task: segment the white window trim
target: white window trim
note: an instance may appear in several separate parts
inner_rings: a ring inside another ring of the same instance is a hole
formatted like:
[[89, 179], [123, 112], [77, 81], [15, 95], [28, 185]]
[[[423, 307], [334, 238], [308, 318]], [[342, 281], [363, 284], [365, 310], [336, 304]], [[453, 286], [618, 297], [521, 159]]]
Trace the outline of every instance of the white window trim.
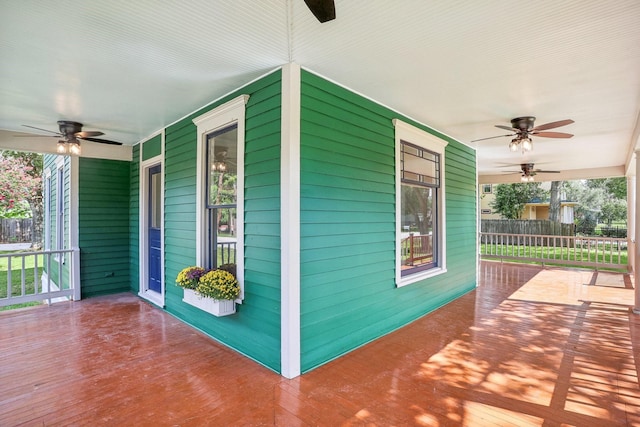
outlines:
[[51, 250], [51, 205], [52, 199], [51, 195], [52, 189], [52, 183], [51, 170], [46, 168], [44, 175], [44, 190], [45, 194], [43, 230], [44, 230], [44, 250], [47, 251]]
[[206, 252], [206, 246], [204, 216], [206, 204], [206, 139], [208, 134], [237, 123], [238, 142], [237, 189], [238, 187], [236, 212], [238, 217], [237, 230], [236, 257], [236, 276], [241, 288], [240, 295], [237, 302], [241, 302], [244, 297], [244, 159], [245, 127], [245, 107], [250, 95], [241, 95], [193, 119], [193, 123], [197, 126], [197, 148], [196, 219], [196, 262], [203, 266]]
[[[65, 220], [66, 208], [64, 199], [65, 199], [65, 156], [60, 156], [55, 160], [56, 171], [56, 193], [55, 216], [56, 229], [55, 242], [55, 246], [52, 250], [65, 250], [65, 245], [64, 239], [65, 235]], [[54, 260], [64, 265], [65, 261], [65, 256], [62, 254], [54, 254]], [[61, 179], [61, 171], [62, 173], [62, 181]]]
[[[401, 287], [442, 274], [446, 272], [446, 244], [445, 189], [445, 148], [448, 142], [398, 119], [393, 119], [395, 130], [395, 182], [396, 204], [396, 225], [395, 229], [396, 237], [396, 286]], [[402, 140], [440, 154], [440, 186], [438, 190], [438, 198], [437, 202], [438, 210], [437, 214], [438, 238], [437, 244], [438, 264], [433, 268], [403, 277], [401, 273], [401, 236], [398, 225], [401, 221], [401, 144]]]

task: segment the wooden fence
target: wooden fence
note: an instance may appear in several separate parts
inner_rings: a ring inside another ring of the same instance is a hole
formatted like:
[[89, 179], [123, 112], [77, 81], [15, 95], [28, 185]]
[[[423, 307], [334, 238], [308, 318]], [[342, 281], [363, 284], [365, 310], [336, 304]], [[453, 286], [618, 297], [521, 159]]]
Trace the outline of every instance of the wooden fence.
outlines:
[[[524, 241], [521, 235], [556, 236], [576, 236], [576, 228], [574, 224], [567, 224], [546, 220], [481, 220], [481, 233], [509, 235], [508, 239], [510, 244], [512, 240], [517, 240], [521, 245]], [[546, 237], [541, 243], [545, 245], [548, 243]], [[484, 236], [481, 239], [481, 243], [486, 243]]]
[[28, 243], [32, 242], [32, 218], [26, 219], [0, 219], [0, 243]]

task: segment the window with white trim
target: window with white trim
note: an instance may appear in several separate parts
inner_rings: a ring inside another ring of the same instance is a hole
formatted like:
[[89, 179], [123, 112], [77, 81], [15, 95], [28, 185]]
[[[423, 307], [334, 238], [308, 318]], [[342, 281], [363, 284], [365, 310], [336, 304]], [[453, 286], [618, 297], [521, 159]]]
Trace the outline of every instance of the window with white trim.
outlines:
[[445, 272], [446, 249], [445, 240], [444, 189], [444, 155], [447, 142], [413, 126], [394, 119], [396, 151], [396, 285], [403, 286]]
[[[64, 232], [65, 228], [64, 224], [65, 212], [65, 185], [64, 181], [65, 177], [63, 164], [57, 168], [56, 187], [56, 245], [55, 250], [64, 250]], [[64, 258], [59, 253], [58, 258]]]
[[204, 261], [204, 267], [208, 269], [218, 268], [222, 265], [237, 264], [237, 228], [238, 174], [237, 167], [238, 161], [237, 142], [238, 136], [237, 123], [208, 134], [206, 138], [206, 204], [205, 211], [206, 221]]
[[194, 119], [197, 128], [198, 142], [197, 195], [197, 216], [196, 220], [197, 234], [197, 261], [200, 266], [209, 269], [231, 264], [241, 288], [240, 299], [244, 296], [244, 202], [244, 158], [245, 106], [249, 99], [249, 95], [241, 95]]
[[51, 203], [53, 202], [52, 195], [52, 184], [51, 171], [47, 169], [45, 173], [44, 191], [43, 200], [45, 201], [44, 206], [44, 250], [46, 251], [51, 250]]

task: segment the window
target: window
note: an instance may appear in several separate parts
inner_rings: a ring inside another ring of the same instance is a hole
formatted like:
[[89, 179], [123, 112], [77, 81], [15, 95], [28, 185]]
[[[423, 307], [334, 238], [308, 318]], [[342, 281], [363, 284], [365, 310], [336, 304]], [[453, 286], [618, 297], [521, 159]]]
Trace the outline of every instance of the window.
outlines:
[[[56, 192], [56, 250], [64, 250], [64, 232], [65, 202], [64, 168], [62, 166], [57, 169]], [[57, 257], [64, 258], [60, 253]]]
[[198, 140], [197, 223], [197, 263], [206, 268], [217, 268], [225, 264], [234, 264], [237, 278], [241, 288], [240, 300], [244, 294], [244, 203], [244, 132], [245, 106], [249, 99], [249, 95], [241, 95], [194, 119], [197, 129]]
[[482, 193], [484, 194], [488, 194], [492, 193], [492, 184], [483, 184], [482, 189]]
[[210, 269], [219, 267], [225, 264], [236, 264], [237, 228], [237, 209], [238, 191], [237, 186], [238, 176], [237, 165], [238, 161], [237, 144], [238, 132], [236, 123], [229, 127], [210, 133], [206, 138], [207, 174], [206, 193], [206, 223], [207, 245], [205, 251], [205, 258], [204, 267]]
[[51, 204], [53, 200], [51, 192], [52, 187], [51, 184], [51, 173], [48, 168], [45, 173], [44, 191], [43, 200], [45, 201], [44, 206], [44, 250], [46, 251], [51, 250]]
[[445, 237], [444, 196], [444, 150], [447, 143], [428, 133], [398, 120], [394, 120], [396, 139], [396, 279], [397, 286], [403, 286], [445, 272]]

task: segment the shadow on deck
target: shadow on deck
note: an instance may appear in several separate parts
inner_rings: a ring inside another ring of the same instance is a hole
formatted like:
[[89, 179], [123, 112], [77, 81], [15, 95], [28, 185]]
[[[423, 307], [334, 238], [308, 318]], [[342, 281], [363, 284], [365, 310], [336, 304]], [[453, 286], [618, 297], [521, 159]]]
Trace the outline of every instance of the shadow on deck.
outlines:
[[634, 297], [629, 275], [482, 262], [478, 289], [411, 324], [296, 379], [288, 380], [210, 339], [162, 311], [128, 293], [118, 295], [0, 313], [0, 425], [274, 425], [283, 426], [416, 425], [425, 426], [496, 425], [541, 426], [565, 424], [583, 426], [640, 425], [640, 317], [629, 312]]

